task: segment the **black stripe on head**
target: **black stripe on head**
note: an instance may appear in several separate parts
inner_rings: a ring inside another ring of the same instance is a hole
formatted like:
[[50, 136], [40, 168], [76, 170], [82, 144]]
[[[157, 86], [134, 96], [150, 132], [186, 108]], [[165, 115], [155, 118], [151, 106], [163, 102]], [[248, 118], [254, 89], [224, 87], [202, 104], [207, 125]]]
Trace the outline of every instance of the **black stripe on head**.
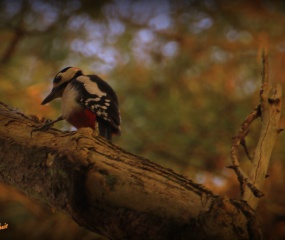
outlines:
[[73, 67], [67, 67], [63, 69], [58, 73], [63, 73], [67, 71], [69, 69]]
[[60, 82], [62, 78], [61, 76], [56, 76], [53, 81], [54, 84], [56, 84]]
[[[63, 69], [55, 76], [55, 77], [53, 81], [54, 85], [56, 85], [60, 83], [63, 79], [64, 82], [67, 81], [71, 80], [78, 77], [79, 76], [83, 75], [82, 70], [78, 69], [80, 68], [72, 67], [67, 67]], [[72, 75], [73, 74], [75, 75]]]
[[80, 69], [75, 75], [74, 78], [76, 78], [83, 75], [83, 73]]
[[54, 84], [56, 84], [60, 82], [62, 78], [61, 73], [63, 73], [67, 71], [67, 70], [71, 68], [72, 67], [67, 67], [63, 69], [56, 75], [56, 76], [53, 81]]

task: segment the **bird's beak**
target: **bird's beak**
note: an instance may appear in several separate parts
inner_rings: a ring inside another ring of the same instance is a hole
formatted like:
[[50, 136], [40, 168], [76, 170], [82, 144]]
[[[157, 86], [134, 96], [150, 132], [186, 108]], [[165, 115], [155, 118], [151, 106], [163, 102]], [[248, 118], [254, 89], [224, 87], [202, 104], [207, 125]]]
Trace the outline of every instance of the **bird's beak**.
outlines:
[[53, 88], [49, 95], [42, 101], [41, 105], [46, 105], [44, 104], [48, 103], [53, 100], [59, 97], [58, 89], [57, 88]]

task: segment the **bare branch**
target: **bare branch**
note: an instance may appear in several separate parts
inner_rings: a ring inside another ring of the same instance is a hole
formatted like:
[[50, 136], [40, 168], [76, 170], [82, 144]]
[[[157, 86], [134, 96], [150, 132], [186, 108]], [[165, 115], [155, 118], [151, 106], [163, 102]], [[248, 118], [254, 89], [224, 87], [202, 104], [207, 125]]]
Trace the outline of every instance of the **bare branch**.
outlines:
[[[253, 157], [251, 157], [247, 146], [245, 138], [244, 137], [241, 141], [241, 145], [242, 145], [246, 154], [246, 155], [251, 162], [253, 159]], [[246, 136], [248, 133], [247, 131]]]
[[240, 185], [241, 196], [245, 195], [244, 194], [245, 186], [245, 183], [254, 193], [257, 197], [263, 196], [262, 192], [258, 190], [250, 180], [246, 173], [241, 169], [238, 158], [238, 149], [240, 145], [244, 140], [247, 134], [248, 134], [249, 128], [251, 124], [254, 120], [260, 116], [259, 106], [257, 106], [249, 115], [244, 121], [241, 126], [241, 127], [237, 136], [233, 138], [233, 141], [231, 151], [231, 155], [232, 165], [228, 166], [228, 168], [232, 168], [235, 172], [239, 181]]
[[[277, 138], [278, 133], [282, 131], [278, 126], [280, 117], [281, 105], [281, 100], [282, 90], [279, 84], [275, 90], [272, 97], [270, 97], [271, 86], [269, 84], [268, 57], [263, 50], [262, 61], [263, 66], [261, 75], [262, 77], [262, 84], [260, 94], [260, 103], [241, 125], [241, 128], [237, 136], [233, 138], [231, 153], [232, 165], [227, 167], [234, 169], [240, 184], [241, 194], [241, 198], [247, 201], [250, 206], [254, 208], [257, 207], [258, 199], [256, 199], [265, 195], [261, 192], [264, 180], [267, 176], [267, 170], [270, 157], [274, 144]], [[245, 146], [245, 138], [249, 130], [250, 125], [257, 117], [261, 117], [262, 121], [262, 125], [261, 132], [252, 163], [252, 167], [250, 177], [240, 168], [238, 157], [238, 146], [243, 145], [246, 153], [249, 158], [249, 154], [247, 149]]]
[[[268, 54], [265, 49], [263, 49], [262, 56], [262, 70], [261, 74], [262, 78], [262, 85], [265, 84], [269, 84], [269, 67], [268, 58]], [[262, 100], [261, 98], [260, 100]]]
[[264, 181], [267, 175], [267, 171], [270, 158], [275, 142], [281, 129], [279, 127], [279, 123], [281, 112], [281, 103], [282, 89], [279, 84], [276, 89], [273, 90], [273, 95], [271, 96], [271, 87], [269, 83], [268, 55], [263, 52], [262, 59], [263, 66], [262, 73], [262, 84], [260, 95], [260, 111], [262, 123], [260, 136], [255, 152], [254, 158], [252, 162], [252, 166], [250, 174], [250, 181], [253, 183], [254, 189], [250, 187], [245, 189], [244, 196], [243, 194], [242, 199], [247, 201], [252, 208], [256, 208], [258, 203], [258, 199], [259, 195], [256, 195], [255, 189], [262, 189]]

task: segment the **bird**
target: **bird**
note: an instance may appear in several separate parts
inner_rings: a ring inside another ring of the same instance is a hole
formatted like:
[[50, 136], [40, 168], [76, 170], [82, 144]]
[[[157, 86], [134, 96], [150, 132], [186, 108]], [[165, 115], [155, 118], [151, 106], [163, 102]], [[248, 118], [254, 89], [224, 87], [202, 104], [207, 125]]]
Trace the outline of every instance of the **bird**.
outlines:
[[65, 120], [78, 129], [85, 127], [89, 127], [95, 130], [98, 123], [99, 135], [110, 141], [112, 140], [112, 135], [121, 135], [121, 129], [120, 127], [121, 121], [118, 98], [115, 92], [108, 83], [96, 75], [85, 75], [81, 69], [76, 67], [66, 67], [57, 73], [53, 81], [53, 86], [51, 91], [42, 102], [41, 105], [44, 105], [57, 98], [61, 98], [62, 107], [61, 110], [61, 115], [55, 120], [45, 123], [39, 130], [47, 129], [55, 123], [62, 120]]

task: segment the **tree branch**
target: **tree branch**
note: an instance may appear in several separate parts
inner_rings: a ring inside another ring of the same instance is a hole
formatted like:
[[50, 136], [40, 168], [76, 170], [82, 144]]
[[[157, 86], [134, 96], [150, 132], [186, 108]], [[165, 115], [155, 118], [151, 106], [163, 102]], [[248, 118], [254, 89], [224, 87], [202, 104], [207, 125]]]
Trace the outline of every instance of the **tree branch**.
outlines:
[[[231, 168], [235, 171], [237, 177], [240, 184], [241, 196], [243, 196], [245, 191], [245, 184], [250, 189], [256, 197], [260, 197], [264, 195], [263, 194], [259, 189], [257, 189], [247, 175], [241, 168], [239, 164], [238, 155], [238, 149], [241, 144], [243, 144], [243, 142], [248, 133], [249, 129], [250, 126], [253, 121], [260, 116], [260, 112], [259, 107], [258, 105], [249, 115], [242, 124], [238, 134], [237, 136], [233, 138], [233, 141], [231, 151], [231, 155], [232, 165], [226, 167]], [[245, 150], [247, 151], [246, 147]]]
[[1, 103], [0, 105], [0, 181], [13, 186], [30, 196], [39, 200], [70, 215], [80, 226], [113, 239], [241, 239], [261, 239], [260, 225], [253, 211], [245, 202], [219, 197], [204, 187], [170, 170], [127, 152], [99, 137], [94, 137], [91, 129], [84, 128], [74, 132], [63, 132], [53, 129], [46, 132], [34, 132], [31, 138], [30, 134], [33, 128], [40, 124], [36, 117], [29, 117]]
[[[260, 107], [262, 124], [261, 131], [258, 143], [255, 151], [255, 155], [252, 164], [252, 168], [250, 174], [250, 178], [254, 185], [258, 189], [262, 189], [266, 176], [271, 154], [279, 133], [283, 130], [279, 128], [279, 124], [281, 113], [281, 107], [282, 87], [278, 84], [276, 89], [272, 91], [272, 87], [269, 83], [269, 76], [268, 55], [263, 52], [262, 59], [263, 64], [262, 77], [262, 86], [260, 94]], [[245, 189], [244, 197], [243, 195], [242, 199], [247, 201], [250, 206], [255, 209], [257, 206], [259, 199], [255, 197], [249, 189]]]
[[[234, 169], [240, 183], [241, 193], [241, 198], [246, 201], [254, 210], [257, 206], [259, 198], [265, 195], [261, 191], [264, 181], [267, 175], [268, 164], [269, 164], [271, 153], [278, 135], [283, 130], [278, 127], [281, 113], [281, 103], [282, 89], [279, 84], [273, 92], [273, 96], [270, 97], [271, 90], [272, 88], [269, 83], [269, 77], [268, 56], [263, 51], [262, 62], [263, 67], [262, 72], [262, 84], [260, 94], [260, 103], [242, 124], [241, 128], [237, 136], [233, 140], [231, 152], [232, 165], [227, 167]], [[247, 135], [251, 124], [257, 117], [261, 117], [262, 121], [261, 133], [259, 139], [252, 162], [250, 177], [241, 169], [239, 163], [237, 155], [238, 155], [238, 148]]]

